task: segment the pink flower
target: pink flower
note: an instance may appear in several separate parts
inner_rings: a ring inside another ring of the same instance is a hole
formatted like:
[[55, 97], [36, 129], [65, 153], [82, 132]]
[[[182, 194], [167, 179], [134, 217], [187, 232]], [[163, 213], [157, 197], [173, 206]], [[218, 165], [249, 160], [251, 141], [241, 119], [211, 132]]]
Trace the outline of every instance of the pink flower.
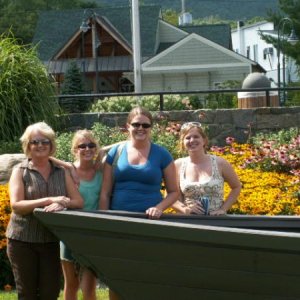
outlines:
[[231, 144], [235, 141], [235, 138], [231, 137], [227, 137], [226, 139], [226, 143], [230, 145]]

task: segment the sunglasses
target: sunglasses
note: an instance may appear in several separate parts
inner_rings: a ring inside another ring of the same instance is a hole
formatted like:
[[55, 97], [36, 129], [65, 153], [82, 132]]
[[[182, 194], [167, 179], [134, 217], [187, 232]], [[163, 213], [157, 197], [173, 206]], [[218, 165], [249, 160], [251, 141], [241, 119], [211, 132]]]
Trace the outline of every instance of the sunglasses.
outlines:
[[195, 127], [201, 128], [201, 126], [202, 128], [201, 123], [197, 122], [187, 122], [183, 124], [182, 125], [180, 131], [181, 129], [181, 131], [188, 128]]
[[29, 144], [37, 146], [37, 145], [41, 144], [45, 146], [46, 145], [50, 145], [51, 143], [52, 142], [48, 139], [33, 139], [35, 140], [31, 140], [30, 139]]
[[76, 147], [80, 149], [85, 149], [87, 148], [92, 149], [96, 147], [96, 144], [91, 142], [91, 143], [84, 144], [86, 143], [80, 144]]
[[141, 125], [142, 127], [142, 128], [146, 129], [151, 127], [151, 124], [147, 123], [142, 123], [134, 122], [136, 123], [131, 123], [131, 127], [132, 126], [135, 128], [140, 128]]

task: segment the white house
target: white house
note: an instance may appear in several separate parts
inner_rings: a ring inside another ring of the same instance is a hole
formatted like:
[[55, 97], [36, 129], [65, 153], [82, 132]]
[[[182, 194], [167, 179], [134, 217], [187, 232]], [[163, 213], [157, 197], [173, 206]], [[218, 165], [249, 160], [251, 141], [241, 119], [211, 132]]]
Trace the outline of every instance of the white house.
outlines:
[[[232, 43], [234, 51], [256, 62], [266, 70], [266, 76], [274, 82], [274, 86], [276, 86], [278, 79], [278, 56], [277, 49], [271, 44], [266, 43], [261, 37], [260, 33], [272, 35], [276, 38], [278, 37], [278, 31], [274, 29], [274, 24], [271, 22], [264, 21], [249, 25], [244, 26], [240, 20], [238, 23], [237, 29], [232, 30]], [[294, 61], [290, 58], [286, 56], [285, 61], [285, 73], [286, 83], [299, 81], [299, 77], [297, 71]], [[280, 68], [281, 80], [283, 77], [283, 73], [282, 52], [280, 52]]]

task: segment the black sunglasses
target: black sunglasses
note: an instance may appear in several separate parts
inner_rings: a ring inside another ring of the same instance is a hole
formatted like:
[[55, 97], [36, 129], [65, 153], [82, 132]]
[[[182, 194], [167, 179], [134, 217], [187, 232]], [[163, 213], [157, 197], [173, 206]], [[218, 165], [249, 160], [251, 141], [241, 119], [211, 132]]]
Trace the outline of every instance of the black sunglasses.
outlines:
[[136, 123], [131, 123], [131, 127], [132, 126], [135, 128], [140, 128], [138, 127], [142, 126], [142, 128], [147, 129], [145, 128], [150, 128], [151, 126], [151, 124], [147, 123], [142, 123], [134, 122]]
[[29, 144], [37, 146], [37, 145], [41, 144], [45, 146], [46, 145], [50, 145], [51, 143], [52, 142], [48, 139], [33, 139], [35, 140], [31, 140], [30, 139]]
[[80, 144], [78, 145], [77, 148], [82, 149], [86, 149], [88, 147], [90, 149], [97, 147], [96, 146], [96, 144], [91, 142], [91, 143], [84, 144], [86, 143]]

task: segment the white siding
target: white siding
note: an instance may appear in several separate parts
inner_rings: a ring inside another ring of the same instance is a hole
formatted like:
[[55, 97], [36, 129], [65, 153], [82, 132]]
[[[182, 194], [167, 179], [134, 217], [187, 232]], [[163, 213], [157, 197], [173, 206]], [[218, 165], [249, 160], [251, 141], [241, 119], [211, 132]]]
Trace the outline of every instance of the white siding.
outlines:
[[214, 83], [221, 83], [228, 80], [237, 80], [242, 82], [249, 73], [249, 67], [241, 67], [239, 68], [229, 68], [211, 71], [207, 72], [195, 73], [177, 73], [157, 74], [155, 75], [151, 74], [143, 75], [142, 82], [143, 80], [143, 84], [142, 88], [144, 92], [159, 91], [174, 91], [197, 90], [212, 89], [216, 88]]
[[163, 66], [167, 66], [182, 65], [180, 66], [189, 65], [213, 64], [224, 63], [236, 63], [241, 62], [234, 57], [225, 54], [217, 49], [210, 46], [197, 40], [191, 40], [164, 56], [150, 65], [147, 67]]
[[[270, 22], [260, 22], [255, 24], [247, 26], [239, 27], [235, 30], [232, 31], [232, 38], [233, 48], [239, 53], [246, 56], [247, 46], [251, 49], [249, 58], [255, 61], [261, 65], [266, 71], [266, 76], [271, 78], [277, 83], [277, 63], [278, 61], [276, 48], [271, 44], [269, 44], [262, 40], [260, 35], [260, 31], [274, 31], [274, 24]], [[286, 64], [286, 79], [290, 78], [292, 82], [300, 79], [295, 71], [295, 65], [292, 61], [288, 64]], [[256, 44], [257, 55], [255, 58], [254, 48]], [[277, 38], [277, 34], [275, 30], [273, 37]], [[268, 51], [269, 48], [273, 50]], [[271, 53], [265, 53], [267, 52], [273, 52]]]
[[189, 34], [183, 32], [182, 31], [177, 29], [172, 26], [170, 26], [167, 24], [161, 21], [159, 23], [159, 39], [161, 43], [177, 42], [179, 40], [183, 38]]

